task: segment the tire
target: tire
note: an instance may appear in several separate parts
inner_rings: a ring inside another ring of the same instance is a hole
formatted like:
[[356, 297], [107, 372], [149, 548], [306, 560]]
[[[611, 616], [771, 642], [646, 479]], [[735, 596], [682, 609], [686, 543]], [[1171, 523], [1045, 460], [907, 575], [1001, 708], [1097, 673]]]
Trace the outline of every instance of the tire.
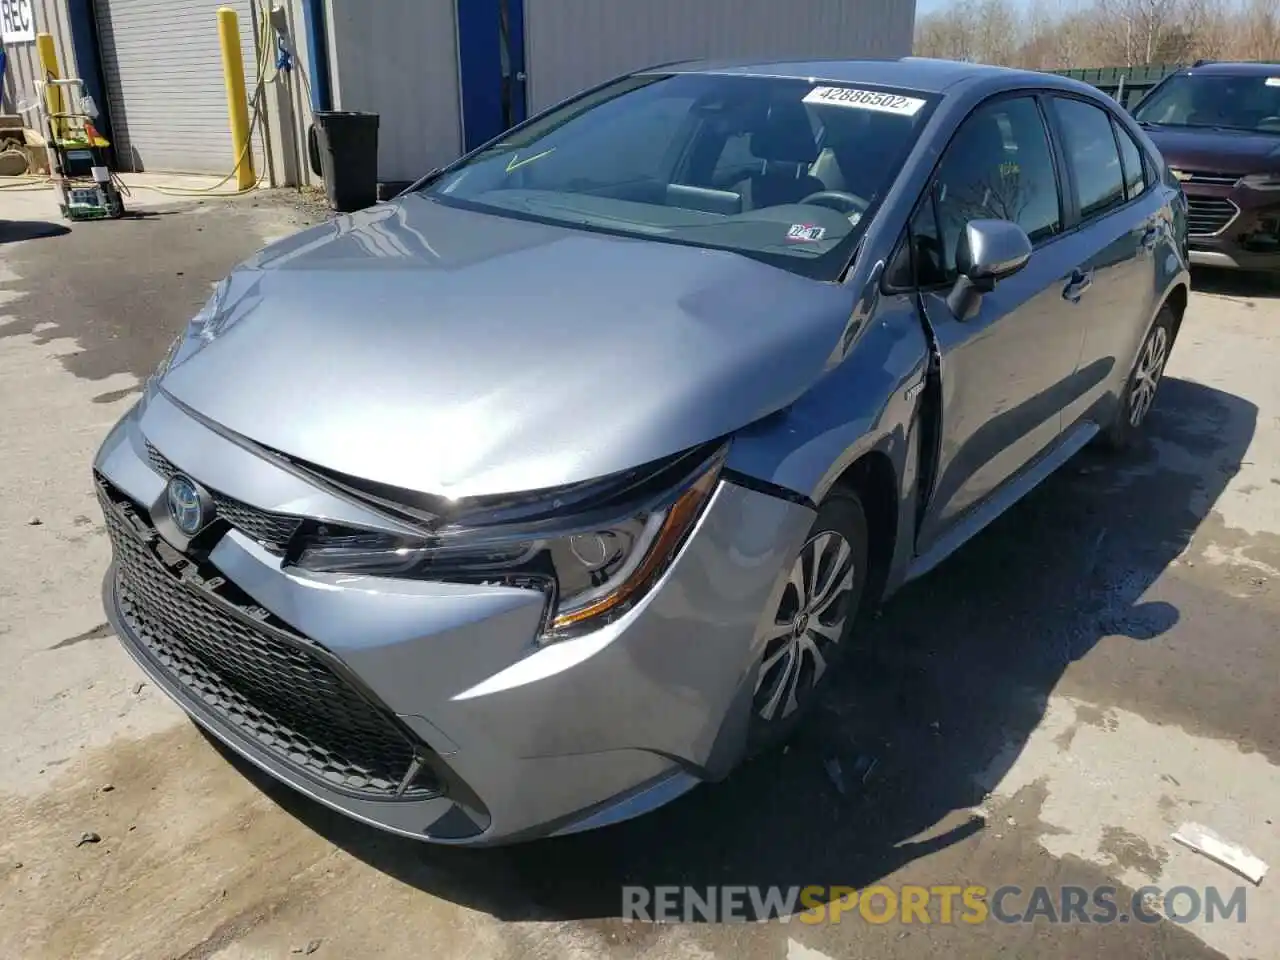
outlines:
[[[776, 629], [767, 641], [758, 668], [748, 736], [748, 754], [755, 755], [787, 740], [824, 691], [833, 673], [847, 654], [866, 588], [868, 568], [868, 527], [862, 504], [853, 491], [836, 491], [823, 503], [801, 549], [792, 562], [791, 577], [772, 615]], [[818, 580], [814, 583], [814, 561]], [[841, 544], [849, 548], [845, 556]]]
[[1102, 438], [1106, 447], [1117, 452], [1130, 449], [1138, 438], [1153, 405], [1174, 340], [1176, 323], [1172, 309], [1167, 304], [1162, 307], [1144, 341], [1128, 377], [1113, 420], [1103, 432]]

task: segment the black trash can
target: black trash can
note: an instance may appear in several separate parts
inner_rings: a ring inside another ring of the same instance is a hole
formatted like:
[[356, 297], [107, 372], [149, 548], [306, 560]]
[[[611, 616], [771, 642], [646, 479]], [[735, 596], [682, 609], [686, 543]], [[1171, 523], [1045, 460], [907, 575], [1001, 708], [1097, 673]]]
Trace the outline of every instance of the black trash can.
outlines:
[[338, 212], [352, 212], [372, 206], [377, 202], [378, 140], [379, 114], [348, 111], [324, 111], [316, 113], [310, 145], [312, 168], [324, 178], [329, 205]]

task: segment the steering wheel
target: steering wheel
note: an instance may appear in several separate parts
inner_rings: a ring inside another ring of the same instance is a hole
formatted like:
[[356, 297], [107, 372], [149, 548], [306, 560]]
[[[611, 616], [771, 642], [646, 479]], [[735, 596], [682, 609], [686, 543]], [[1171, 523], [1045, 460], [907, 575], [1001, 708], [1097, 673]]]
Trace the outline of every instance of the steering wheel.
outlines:
[[830, 207], [843, 214], [864, 213], [870, 205], [867, 201], [849, 192], [834, 190], [823, 190], [811, 194], [799, 202], [803, 204], [812, 204]]

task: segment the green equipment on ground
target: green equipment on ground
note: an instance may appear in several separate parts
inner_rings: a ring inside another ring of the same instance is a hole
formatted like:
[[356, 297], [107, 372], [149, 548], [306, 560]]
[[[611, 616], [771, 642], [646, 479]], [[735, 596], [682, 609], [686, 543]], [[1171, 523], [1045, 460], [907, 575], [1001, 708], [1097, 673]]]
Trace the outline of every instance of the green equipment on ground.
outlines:
[[77, 78], [57, 79], [49, 78], [38, 84], [40, 109], [47, 145], [50, 177], [54, 187], [60, 192], [60, 211], [67, 220], [119, 219], [125, 214], [124, 196], [128, 191], [110, 169], [108, 154], [110, 143], [93, 126], [98, 114], [92, 98], [85, 95], [83, 81]]

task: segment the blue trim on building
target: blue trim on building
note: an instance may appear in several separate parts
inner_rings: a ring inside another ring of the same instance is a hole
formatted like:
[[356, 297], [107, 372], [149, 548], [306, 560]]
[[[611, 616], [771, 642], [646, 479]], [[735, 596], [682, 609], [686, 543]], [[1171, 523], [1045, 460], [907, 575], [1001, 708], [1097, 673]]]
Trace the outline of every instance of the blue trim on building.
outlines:
[[464, 149], [468, 151], [498, 136], [504, 129], [502, 119], [502, 62], [500, 46], [500, 0], [456, 0], [457, 17], [459, 76], [461, 95]]
[[114, 143], [110, 111], [101, 59], [94, 0], [67, 0], [68, 23], [77, 74], [84, 83], [85, 93], [92, 97], [99, 110], [99, 116], [95, 124], [101, 134]]
[[304, 23], [310, 55], [307, 66], [313, 111], [330, 111], [333, 105], [330, 72], [327, 27], [327, 18], [324, 0], [303, 0]]
[[512, 107], [512, 125], [518, 124], [527, 119], [527, 91], [524, 21], [524, 0], [508, 0], [509, 38], [512, 78], [511, 85]]

